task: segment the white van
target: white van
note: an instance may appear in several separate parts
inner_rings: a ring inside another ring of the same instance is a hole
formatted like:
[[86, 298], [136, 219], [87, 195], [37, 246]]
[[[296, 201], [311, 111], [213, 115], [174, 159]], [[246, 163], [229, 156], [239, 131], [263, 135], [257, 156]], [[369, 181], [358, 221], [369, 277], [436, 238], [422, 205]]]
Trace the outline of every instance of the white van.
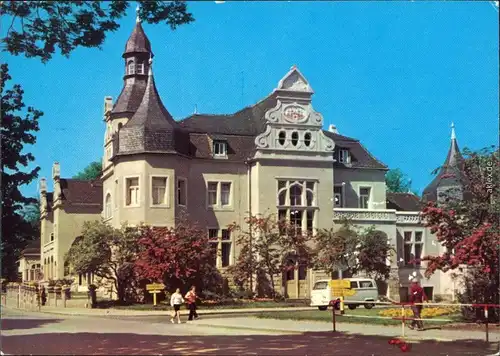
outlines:
[[[355, 291], [355, 295], [344, 297], [345, 305], [350, 309], [356, 309], [357, 306], [363, 304], [366, 309], [370, 309], [374, 307], [374, 304], [369, 302], [374, 302], [379, 300], [378, 289], [375, 280], [367, 278], [349, 278], [343, 280], [350, 280], [351, 288]], [[332, 291], [329, 285], [330, 280], [320, 280], [315, 283], [312, 291], [311, 292], [311, 306], [317, 307], [321, 310], [327, 310], [329, 304], [331, 300], [335, 300], [340, 297], [333, 295]]]

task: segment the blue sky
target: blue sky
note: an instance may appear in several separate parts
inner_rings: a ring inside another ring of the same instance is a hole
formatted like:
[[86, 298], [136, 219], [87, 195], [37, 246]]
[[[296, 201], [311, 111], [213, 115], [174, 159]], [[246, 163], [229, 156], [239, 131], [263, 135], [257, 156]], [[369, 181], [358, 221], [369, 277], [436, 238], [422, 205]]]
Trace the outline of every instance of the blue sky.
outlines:
[[[391, 168], [400, 168], [412, 179], [414, 188], [421, 192], [432, 178], [431, 171], [442, 164], [449, 146], [451, 121], [455, 122], [459, 146], [475, 149], [498, 143], [499, 108], [498, 103], [498, 12], [487, 2], [254, 2], [217, 4], [210, 1], [187, 5], [197, 21], [173, 31], [166, 25], [143, 25], [155, 52], [154, 66], [155, 80], [164, 104], [177, 120], [190, 115], [196, 106], [201, 113], [231, 113], [256, 102], [269, 94], [292, 65], [296, 64], [314, 88], [313, 107], [324, 116], [325, 128], [334, 123], [341, 134], [357, 138], [375, 156]], [[38, 60], [4, 55], [15, 82], [22, 84], [25, 91], [25, 102], [43, 111], [36, 145], [31, 148], [41, 169], [40, 177], [50, 178], [52, 162], [60, 161], [62, 177], [70, 177], [82, 170], [89, 162], [101, 159], [105, 126], [102, 120], [104, 96], [111, 95], [115, 100], [121, 90], [124, 66], [121, 54], [134, 25], [136, 3], [132, 3], [127, 17], [120, 21], [121, 28], [108, 36], [102, 50], [77, 48], [68, 59], [57, 54], [46, 66]], [[21, 190], [28, 195], [37, 195], [38, 189], [36, 181]]]

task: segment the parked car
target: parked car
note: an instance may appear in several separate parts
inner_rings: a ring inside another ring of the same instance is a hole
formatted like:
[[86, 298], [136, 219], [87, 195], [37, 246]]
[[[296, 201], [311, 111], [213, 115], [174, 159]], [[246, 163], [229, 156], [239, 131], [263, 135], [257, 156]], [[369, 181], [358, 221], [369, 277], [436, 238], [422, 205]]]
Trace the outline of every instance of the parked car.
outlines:
[[[344, 280], [350, 281], [350, 286], [354, 293], [353, 295], [345, 296], [344, 301], [348, 308], [354, 310], [357, 306], [362, 305], [367, 309], [373, 308], [374, 304], [368, 302], [375, 302], [379, 300], [378, 289], [375, 280], [368, 278], [349, 278]], [[338, 295], [334, 295], [330, 286], [330, 280], [318, 280], [314, 285], [311, 295], [311, 306], [318, 307], [319, 310], [327, 310], [328, 307], [331, 300], [336, 300], [341, 297]]]

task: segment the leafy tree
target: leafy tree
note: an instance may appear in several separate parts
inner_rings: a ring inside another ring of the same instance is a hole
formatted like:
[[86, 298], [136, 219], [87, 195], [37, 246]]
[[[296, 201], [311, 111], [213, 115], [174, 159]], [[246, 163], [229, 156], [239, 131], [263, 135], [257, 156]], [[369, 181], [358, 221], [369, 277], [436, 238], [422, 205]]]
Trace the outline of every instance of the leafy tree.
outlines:
[[349, 221], [345, 220], [339, 230], [327, 229], [320, 230], [314, 237], [315, 247], [315, 267], [331, 274], [340, 270], [344, 271], [349, 275], [354, 275], [363, 273], [379, 281], [389, 278], [390, 268], [387, 264], [387, 260], [394, 249], [389, 243], [387, 235], [383, 232], [376, 230], [372, 227], [358, 233], [355, 228]]
[[[392, 169], [387, 172], [385, 178], [386, 186], [388, 192], [401, 193], [406, 193], [411, 191], [411, 180], [407, 178], [407, 176], [398, 168]], [[417, 192], [413, 191], [413, 194], [418, 195]]]
[[2, 237], [1, 246], [2, 268], [2, 277], [12, 279], [17, 278], [17, 270], [16, 263], [21, 252], [29, 241], [36, 237], [37, 233], [32, 224], [24, 219], [23, 210], [24, 206], [37, 202], [32, 198], [24, 197], [19, 188], [33, 181], [38, 175], [39, 167], [25, 170], [34, 159], [33, 154], [24, 152], [25, 145], [33, 145], [36, 141], [34, 133], [39, 130], [38, 120], [44, 114], [30, 106], [25, 110], [26, 105], [23, 101], [24, 92], [20, 85], [14, 84], [9, 90], [5, 87], [11, 79], [7, 64], [1, 64], [1, 89], [2, 125], [0, 130], [1, 140], [1, 165], [2, 171], [1, 175], [2, 195]]
[[[120, 27], [117, 21], [125, 15], [130, 2], [118, 0], [102, 1], [0, 1], [0, 12], [9, 24], [5, 36], [1, 40], [4, 46], [4, 50], [14, 55], [24, 55], [28, 58], [34, 57], [39, 58], [44, 62], [50, 61], [58, 46], [62, 55], [67, 57], [76, 47], [100, 48], [104, 42], [107, 34], [115, 31]], [[194, 21], [192, 14], [187, 11], [187, 4], [183, 1], [151, 1], [139, 1], [141, 5], [139, 14], [140, 18], [151, 24], [166, 23], [174, 30], [180, 25]]]
[[29, 223], [32, 227], [33, 231], [33, 236], [40, 237], [40, 201], [36, 198], [34, 202], [24, 206], [22, 213], [24, 220]]
[[[460, 297], [469, 303], [497, 303], [499, 296], [499, 284], [498, 280], [499, 270], [498, 260], [499, 256], [498, 247], [500, 243], [500, 214], [500, 202], [497, 197], [500, 193], [500, 186], [497, 184], [500, 178], [499, 169], [499, 152], [492, 147], [474, 152], [464, 149], [463, 176], [461, 178], [465, 199], [448, 198], [440, 200], [439, 206], [431, 202], [422, 210], [422, 216], [424, 223], [436, 237], [437, 241], [446, 249], [440, 256], [424, 256], [423, 260], [429, 261], [425, 275], [429, 276], [438, 270], [443, 271], [460, 270], [464, 271], [465, 293]], [[453, 197], [455, 192], [450, 192], [449, 196]]]
[[83, 226], [81, 238], [77, 238], [69, 250], [65, 258], [67, 264], [72, 268], [73, 272], [80, 274], [92, 273], [96, 276], [113, 282], [116, 291], [120, 302], [125, 301], [127, 287], [129, 287], [133, 281], [134, 277], [134, 263], [138, 249], [138, 233], [137, 229], [124, 226], [120, 229], [116, 229], [100, 221], [86, 221]]
[[[254, 274], [261, 277], [259, 281], [259, 294], [266, 294], [276, 297], [275, 277], [283, 272], [302, 266], [308, 267], [310, 263], [311, 253], [308, 243], [311, 239], [311, 235], [307, 233], [302, 233], [288, 222], [276, 220], [273, 214], [252, 216], [245, 219], [246, 229], [234, 224], [229, 227], [232, 232], [238, 231], [239, 235], [236, 240], [241, 249], [240, 254], [235, 264], [229, 268], [229, 272], [232, 276], [236, 284], [240, 286], [249, 285]], [[288, 265], [285, 257], [290, 253], [297, 259], [297, 265], [292, 265]], [[265, 284], [269, 284], [271, 288], [266, 288]]]
[[213, 251], [210, 247], [208, 236], [205, 230], [185, 221], [178, 221], [174, 227], [159, 227], [141, 226], [138, 233], [139, 237], [138, 243], [139, 250], [135, 264], [135, 269], [138, 276], [151, 282], [163, 282], [170, 291], [176, 288], [185, 289], [192, 285], [197, 286], [201, 292], [202, 288], [211, 289], [218, 289], [221, 285], [222, 281], [211, 261], [214, 261]]
[[73, 179], [88, 180], [93, 180], [98, 179], [101, 177], [102, 171], [102, 162], [98, 161], [95, 161], [90, 163], [87, 167], [85, 167], [83, 171], [79, 172], [77, 175], [73, 176]]

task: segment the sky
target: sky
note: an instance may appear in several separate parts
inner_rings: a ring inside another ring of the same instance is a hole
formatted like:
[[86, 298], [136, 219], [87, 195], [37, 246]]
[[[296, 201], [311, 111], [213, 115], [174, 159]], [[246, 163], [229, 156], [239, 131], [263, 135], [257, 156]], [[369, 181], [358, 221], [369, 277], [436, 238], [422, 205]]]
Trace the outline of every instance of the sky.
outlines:
[[[194, 113], [195, 105], [200, 113], [229, 114], [251, 105], [268, 95], [293, 65], [297, 65], [314, 90], [312, 106], [323, 115], [325, 128], [334, 123], [341, 134], [358, 139], [373, 155], [391, 168], [400, 168], [412, 181], [412, 187], [420, 193], [433, 178], [431, 172], [444, 162], [450, 143], [450, 125], [454, 121], [459, 148], [479, 149], [498, 143], [499, 127], [498, 80], [499, 76], [498, 11], [488, 2], [422, 2], [414, 1], [362, 2], [226, 2], [188, 2], [188, 7], [197, 21], [172, 31], [168, 25], [143, 25], [155, 55], [153, 66], [156, 84], [165, 106], [177, 120]], [[61, 162], [61, 177], [69, 178], [81, 171], [91, 162], [102, 158], [104, 137], [103, 106], [104, 97], [109, 95], [116, 99], [123, 86], [124, 63], [121, 54], [135, 23], [135, 2], [131, 2], [127, 17], [120, 20], [120, 29], [108, 35], [102, 49], [78, 48], [68, 59], [57, 53], [47, 65], [36, 59], [4, 54], [2, 62], [8, 62], [13, 83], [21, 83], [25, 92], [25, 103], [43, 111], [36, 144], [25, 149], [32, 151], [36, 158], [35, 165], [41, 166], [40, 177], [47, 177], [51, 189], [51, 168], [54, 161]], [[38, 196], [38, 180], [21, 189], [26, 196]]]

